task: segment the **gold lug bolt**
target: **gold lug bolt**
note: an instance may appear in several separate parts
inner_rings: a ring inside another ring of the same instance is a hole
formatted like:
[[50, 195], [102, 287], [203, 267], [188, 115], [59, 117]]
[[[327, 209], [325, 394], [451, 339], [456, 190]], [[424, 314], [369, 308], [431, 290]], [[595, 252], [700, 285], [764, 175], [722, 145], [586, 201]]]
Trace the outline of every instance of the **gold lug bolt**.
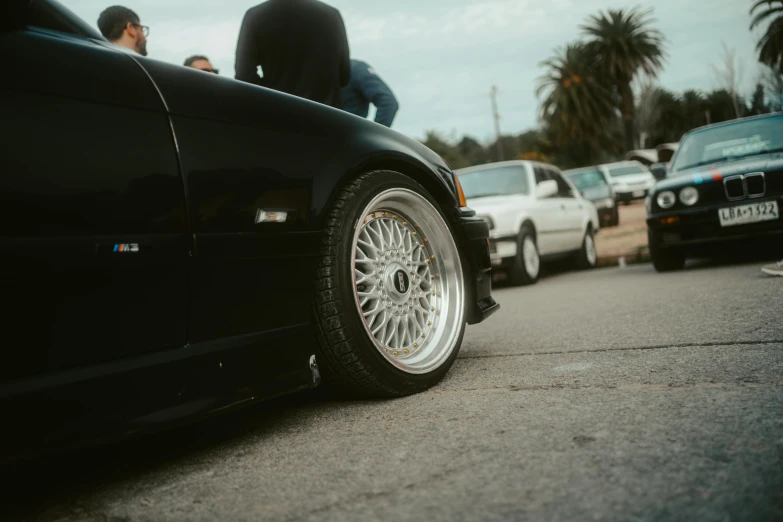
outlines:
[[428, 322], [428, 324], [427, 322], [428, 326], [432, 326], [432, 322]]
[[405, 355], [409, 354], [409, 350], [408, 349], [404, 349], [403, 352]]
[[396, 351], [394, 351], [392, 352], [393, 356], [397, 357], [398, 356], [398, 352]]
[[414, 236], [418, 235], [417, 234], [417, 232], [413, 231], [412, 234]]
[[408, 222], [407, 221], [403, 221], [402, 225], [408, 225]]
[[433, 260], [437, 257], [434, 255], [435, 254], [431, 255], [431, 259]]
[[414, 348], [418, 348], [420, 346], [416, 343], [414, 343], [413, 346]]
[[397, 218], [397, 216], [395, 215], [390, 216], [392, 217], [392, 219], [396, 220]]

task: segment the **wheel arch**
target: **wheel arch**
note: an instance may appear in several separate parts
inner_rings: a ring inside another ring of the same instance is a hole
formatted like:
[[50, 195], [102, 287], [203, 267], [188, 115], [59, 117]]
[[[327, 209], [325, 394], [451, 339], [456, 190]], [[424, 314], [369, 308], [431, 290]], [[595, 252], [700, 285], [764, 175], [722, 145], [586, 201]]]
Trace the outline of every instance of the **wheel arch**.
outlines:
[[526, 214], [522, 214], [519, 219], [519, 224], [517, 230], [521, 231], [523, 228], [527, 227], [532, 231], [534, 239], [538, 240], [538, 229], [532, 217]]
[[363, 174], [378, 170], [389, 170], [398, 172], [411, 178], [429, 192], [452, 223], [455, 224], [458, 217], [458, 200], [445, 178], [452, 176], [451, 172], [436, 172], [422, 160], [413, 155], [398, 152], [387, 151], [374, 154], [344, 169], [328, 188], [329, 194], [323, 205], [323, 209], [328, 209], [344, 187]]

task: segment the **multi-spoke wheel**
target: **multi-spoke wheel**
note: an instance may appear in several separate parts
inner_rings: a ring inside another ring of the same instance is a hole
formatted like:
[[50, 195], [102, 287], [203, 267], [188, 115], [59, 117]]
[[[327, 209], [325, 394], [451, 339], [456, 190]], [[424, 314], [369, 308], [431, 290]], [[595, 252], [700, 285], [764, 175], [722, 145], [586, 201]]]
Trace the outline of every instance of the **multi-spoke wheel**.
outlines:
[[332, 211], [325, 237], [328, 252], [323, 261], [328, 273], [317, 282], [323, 288], [316, 296], [316, 314], [321, 331], [321, 349], [325, 364], [326, 379], [346, 391], [366, 395], [403, 395], [418, 391], [434, 384], [445, 374], [456, 356], [464, 330], [465, 281], [459, 253], [452, 231], [432, 197], [420, 186], [408, 177], [389, 171], [377, 171], [360, 177], [346, 188]]

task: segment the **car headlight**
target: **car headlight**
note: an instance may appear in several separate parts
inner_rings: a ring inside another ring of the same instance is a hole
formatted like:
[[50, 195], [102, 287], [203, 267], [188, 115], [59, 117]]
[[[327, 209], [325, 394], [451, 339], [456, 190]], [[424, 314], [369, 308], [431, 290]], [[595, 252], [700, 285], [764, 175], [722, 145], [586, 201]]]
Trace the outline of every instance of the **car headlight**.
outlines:
[[671, 208], [676, 203], [676, 197], [673, 191], [667, 190], [658, 194], [656, 198], [656, 202], [660, 208], [665, 209]]
[[495, 228], [494, 222], [490, 216], [486, 215], [480, 215], [476, 217], [479, 217], [485, 221], [488, 225], [489, 229], [492, 230]]
[[694, 187], [690, 186], [682, 189], [679, 194], [679, 198], [682, 203], [687, 206], [691, 206], [695, 204], [699, 199], [699, 195], [698, 190]]
[[595, 201], [594, 204], [595, 205], [597, 209], [601, 209], [612, 208], [615, 204], [615, 203], [614, 199], [610, 198], [605, 198], [607, 199], [603, 199]]

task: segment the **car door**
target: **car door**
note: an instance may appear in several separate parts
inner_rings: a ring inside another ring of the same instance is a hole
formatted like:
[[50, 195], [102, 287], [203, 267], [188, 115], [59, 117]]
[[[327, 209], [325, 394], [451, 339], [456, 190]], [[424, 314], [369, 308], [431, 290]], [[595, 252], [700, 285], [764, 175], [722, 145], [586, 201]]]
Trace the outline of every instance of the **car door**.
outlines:
[[[547, 255], [561, 251], [564, 247], [563, 238], [560, 231], [564, 225], [564, 217], [565, 213], [555, 196], [544, 198], [540, 198], [536, 195], [536, 202], [533, 214], [536, 223], [538, 234], [537, 233], [538, 246], [540, 255]], [[551, 175], [548, 169], [541, 165], [534, 165], [533, 169], [536, 186], [543, 181], [552, 180]]]
[[553, 167], [548, 169], [550, 177], [556, 181], [558, 185], [558, 193], [554, 199], [561, 210], [561, 223], [562, 227], [559, 232], [562, 242], [562, 251], [568, 251], [580, 249], [582, 242], [582, 228], [584, 212], [584, 202], [574, 187], [569, 183], [558, 169]]
[[7, 73], [0, 85], [0, 126], [3, 146], [0, 186], [0, 266], [3, 307], [3, 362], [0, 377], [3, 381], [182, 346], [186, 343], [189, 258], [190, 246], [186, 226], [184, 195], [169, 119], [154, 85], [132, 57], [95, 40], [101, 37], [46, 14], [45, 5], [34, 1], [29, 28], [0, 34], [0, 65]]

